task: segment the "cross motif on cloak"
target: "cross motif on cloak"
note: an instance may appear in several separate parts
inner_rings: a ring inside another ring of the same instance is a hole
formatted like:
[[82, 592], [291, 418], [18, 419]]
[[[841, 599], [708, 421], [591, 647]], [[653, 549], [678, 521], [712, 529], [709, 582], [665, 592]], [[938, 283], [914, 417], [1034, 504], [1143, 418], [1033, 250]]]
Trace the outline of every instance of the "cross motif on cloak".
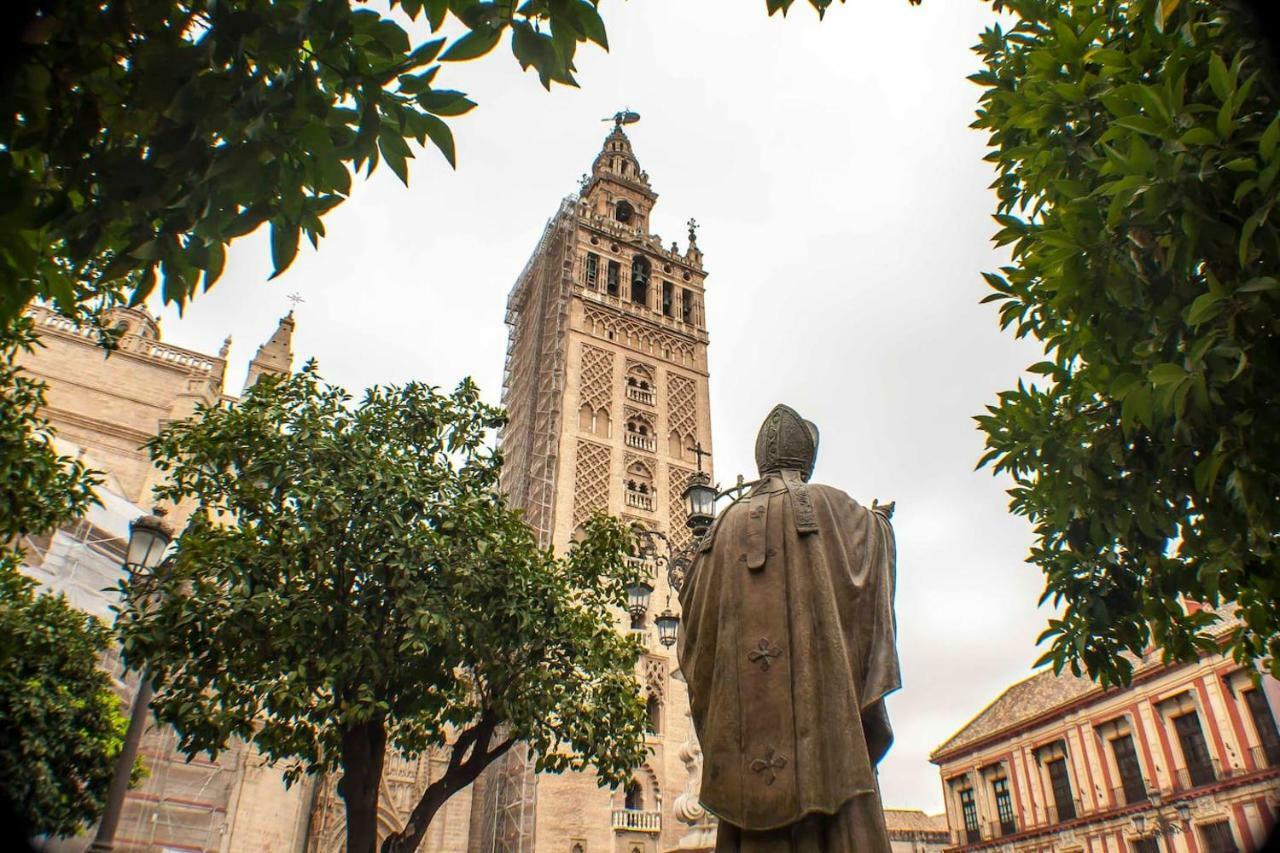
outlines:
[[769, 774], [765, 780], [766, 785], [772, 785], [776, 779], [776, 771], [785, 767], [787, 762], [784, 757], [775, 755], [775, 750], [771, 747], [764, 757], [753, 760], [750, 767], [753, 772]]
[[758, 663], [762, 671], [767, 671], [770, 667], [771, 663], [770, 658], [781, 656], [781, 650], [766, 637], [762, 637], [759, 641], [757, 647], [748, 651], [748, 658], [753, 663]]

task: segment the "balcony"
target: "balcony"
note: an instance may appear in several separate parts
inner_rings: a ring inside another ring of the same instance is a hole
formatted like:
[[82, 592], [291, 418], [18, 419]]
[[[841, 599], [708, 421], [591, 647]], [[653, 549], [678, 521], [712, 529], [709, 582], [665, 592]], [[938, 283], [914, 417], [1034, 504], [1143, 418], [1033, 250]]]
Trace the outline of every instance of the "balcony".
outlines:
[[627, 432], [625, 435], [625, 442], [627, 446], [651, 452], [656, 452], [657, 447], [656, 440], [652, 435], [644, 435], [634, 432]]
[[1270, 767], [1280, 767], [1280, 743], [1272, 743], [1259, 746], [1249, 747], [1248, 751], [1253, 760], [1254, 766], [1260, 769]]
[[654, 504], [652, 495], [642, 493], [629, 490], [625, 492], [625, 502], [626, 506], [652, 512], [654, 509]]
[[648, 576], [652, 576], [652, 567], [646, 558], [635, 556], [623, 556], [623, 562], [628, 568], [634, 571], [641, 572]]
[[1150, 798], [1145, 783], [1140, 779], [1130, 780], [1127, 784], [1111, 787], [1111, 801], [1116, 807], [1137, 805], [1149, 802]]
[[1073, 798], [1059, 805], [1050, 805], [1045, 808], [1047, 824], [1052, 825], [1075, 819], [1081, 811], [1081, 805], [1078, 799]]
[[628, 399], [651, 406], [655, 406], [655, 395], [652, 389], [644, 389], [631, 385], [626, 385], [626, 395]]
[[657, 811], [649, 811], [626, 809], [614, 809], [612, 813], [612, 826], [614, 830], [637, 831], [642, 832], [657, 833], [661, 832], [661, 813]]
[[1188, 763], [1187, 767], [1175, 767], [1173, 773], [1173, 791], [1183, 791], [1211, 784], [1224, 776], [1220, 771], [1216, 759], [1205, 762]]

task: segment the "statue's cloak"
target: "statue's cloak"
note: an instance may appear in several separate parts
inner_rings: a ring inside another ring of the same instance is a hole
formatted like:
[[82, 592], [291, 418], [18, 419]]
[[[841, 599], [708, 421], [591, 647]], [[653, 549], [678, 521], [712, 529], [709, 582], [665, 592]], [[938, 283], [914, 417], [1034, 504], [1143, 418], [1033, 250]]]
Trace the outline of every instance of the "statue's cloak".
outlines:
[[836, 815], [857, 796], [869, 795], [854, 811], [872, 813], [881, 826], [875, 768], [893, 740], [882, 698], [900, 687], [893, 604], [896, 554], [893, 533], [887, 518], [832, 487], [805, 484], [799, 470], [772, 472], [745, 497], [725, 510], [702, 542], [681, 594], [682, 616], [679, 657], [704, 758], [701, 803], [722, 820], [748, 831], [770, 830], [796, 823], [809, 814]]

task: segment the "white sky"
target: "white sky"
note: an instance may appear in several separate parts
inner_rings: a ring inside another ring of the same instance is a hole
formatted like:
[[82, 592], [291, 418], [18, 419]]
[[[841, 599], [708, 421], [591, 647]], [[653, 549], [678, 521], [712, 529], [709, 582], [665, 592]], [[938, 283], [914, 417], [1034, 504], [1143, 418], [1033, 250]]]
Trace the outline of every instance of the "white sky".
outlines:
[[294, 354], [318, 359], [325, 377], [353, 389], [414, 379], [447, 386], [470, 374], [497, 401], [505, 346], [504, 299], [561, 197], [575, 191], [610, 127], [599, 120], [628, 105], [644, 117], [627, 131], [660, 199], [652, 219], [657, 233], [685, 245], [685, 220], [697, 217], [706, 267], [715, 468], [722, 482], [753, 472], [752, 447], [758, 425], [773, 403], [786, 401], [822, 428], [822, 448], [815, 477], [863, 500], [897, 500], [899, 648], [905, 687], [889, 701], [898, 741], [880, 768], [884, 804], [941, 811], [941, 785], [927, 754], [1030, 668], [1045, 614], [1035, 609], [1042, 577], [1024, 561], [1032, 537], [1028, 523], [1007, 514], [1006, 484], [972, 468], [983, 449], [972, 418], [1037, 357], [1035, 348], [1000, 331], [980, 273], [1003, 262], [990, 244], [994, 203], [983, 135], [968, 128], [980, 89], [964, 79], [979, 63], [969, 49], [992, 16], [988, 3], [943, 0], [911, 8], [905, 0], [860, 0], [832, 10], [822, 24], [801, 0], [787, 19], [766, 17], [763, 0], [636, 0], [603, 3], [612, 51], [581, 47], [577, 89], [542, 90], [533, 74], [522, 74], [504, 45], [481, 61], [445, 67], [437, 83], [467, 91], [481, 106], [453, 124], [460, 154], [456, 173], [431, 149], [412, 162], [409, 190], [383, 167], [328, 217], [319, 253], [305, 246], [289, 272], [272, 283], [265, 230], [233, 245], [223, 279], [180, 318], [164, 311], [164, 339], [209, 353], [234, 335], [228, 390], [238, 394], [248, 360], [288, 308], [287, 293], [301, 293]]

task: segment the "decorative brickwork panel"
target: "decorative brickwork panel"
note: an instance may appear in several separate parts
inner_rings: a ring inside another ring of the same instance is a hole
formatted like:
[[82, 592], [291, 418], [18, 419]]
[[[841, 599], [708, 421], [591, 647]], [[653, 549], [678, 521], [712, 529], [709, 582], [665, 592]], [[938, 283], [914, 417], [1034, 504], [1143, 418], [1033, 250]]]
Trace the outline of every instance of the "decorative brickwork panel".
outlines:
[[643, 673], [643, 680], [651, 693], [659, 698], [659, 700], [665, 701], [667, 670], [666, 660], [646, 654], [642, 659]]
[[669, 536], [676, 547], [684, 547], [689, 541], [692, 535], [687, 525], [688, 515], [685, 508], [685, 502], [682, 497], [684, 490], [694, 472], [689, 470], [673, 466], [668, 467], [668, 504], [670, 516]]
[[684, 448], [698, 441], [697, 431], [696, 388], [694, 381], [678, 374], [667, 373], [668, 426], [671, 431], [679, 434]]
[[609, 483], [611, 460], [610, 447], [579, 439], [575, 456], [574, 501], [573, 520], [575, 526], [583, 524], [595, 514], [608, 510]]
[[651, 324], [636, 320], [587, 304], [584, 310], [585, 319], [591, 325], [592, 333], [602, 337], [612, 333], [611, 338], [639, 350], [650, 352], [668, 358], [677, 356], [686, 363], [691, 362], [694, 356], [694, 344], [690, 341], [668, 333]]
[[583, 344], [582, 348], [580, 378], [580, 402], [588, 405], [594, 410], [605, 409], [612, 418], [613, 412], [612, 405], [614, 394], [613, 380], [614, 360], [614, 353], [588, 344]]

